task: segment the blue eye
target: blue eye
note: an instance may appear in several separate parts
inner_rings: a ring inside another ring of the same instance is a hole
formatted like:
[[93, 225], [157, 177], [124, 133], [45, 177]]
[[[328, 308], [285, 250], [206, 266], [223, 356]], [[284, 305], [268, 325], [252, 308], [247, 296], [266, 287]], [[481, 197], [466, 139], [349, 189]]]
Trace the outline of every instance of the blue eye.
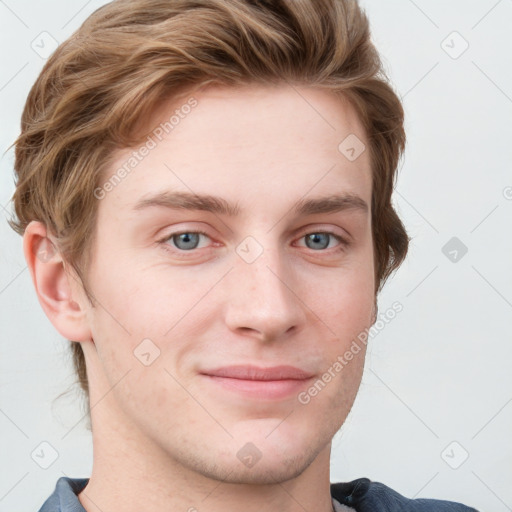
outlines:
[[199, 232], [184, 232], [169, 236], [167, 240], [171, 240], [176, 248], [180, 250], [187, 251], [197, 249], [200, 241], [201, 236], [209, 237], [205, 233]]
[[311, 249], [325, 249], [329, 244], [329, 234], [325, 233], [313, 233], [306, 236], [306, 245]]
[[192, 249], [196, 248], [199, 242], [199, 235], [196, 233], [184, 233], [179, 235], [175, 235], [172, 239], [177, 247], [184, 250]]
[[328, 248], [330, 242], [333, 238], [339, 242], [343, 245], [343, 240], [338, 236], [332, 233], [324, 232], [318, 232], [316, 233], [311, 233], [303, 237], [306, 241], [306, 246], [311, 249], [316, 250], [322, 250]]

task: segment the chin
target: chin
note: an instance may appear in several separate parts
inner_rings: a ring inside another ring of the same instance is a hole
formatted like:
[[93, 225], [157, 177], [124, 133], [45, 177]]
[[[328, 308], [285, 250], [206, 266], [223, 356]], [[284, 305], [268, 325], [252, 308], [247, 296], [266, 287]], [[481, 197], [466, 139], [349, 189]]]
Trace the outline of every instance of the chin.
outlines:
[[[182, 466], [209, 479], [235, 484], [262, 485], [282, 483], [298, 477], [310, 467], [318, 457], [322, 457], [322, 463], [328, 462], [330, 443], [332, 437], [340, 427], [339, 418], [328, 417], [323, 421], [325, 415], [316, 414], [313, 422], [309, 411], [298, 409], [295, 413], [288, 416], [244, 419], [237, 418], [229, 422], [225, 421], [227, 432], [219, 429], [193, 429], [193, 438], [188, 431], [180, 431], [180, 438], [174, 438], [168, 453]], [[202, 432], [209, 432], [205, 436]]]
[[238, 459], [234, 464], [232, 460], [209, 465], [205, 460], [201, 466], [194, 468], [204, 476], [211, 479], [222, 481], [227, 484], [265, 485], [274, 484], [281, 484], [297, 477], [303, 473], [311, 464], [315, 459], [318, 454], [303, 453], [298, 456], [286, 459], [283, 459], [276, 456], [271, 456], [263, 460], [263, 456], [253, 467], [245, 467]]
[[325, 443], [320, 443], [318, 435], [313, 439], [296, 437], [291, 439], [287, 432], [273, 432], [269, 437], [267, 429], [265, 432], [246, 436], [236, 436], [222, 447], [212, 445], [208, 451], [198, 452], [192, 458], [190, 452], [186, 459], [181, 461], [191, 469], [210, 479], [236, 484], [263, 485], [283, 483], [299, 476], [312, 464], [325, 447]]

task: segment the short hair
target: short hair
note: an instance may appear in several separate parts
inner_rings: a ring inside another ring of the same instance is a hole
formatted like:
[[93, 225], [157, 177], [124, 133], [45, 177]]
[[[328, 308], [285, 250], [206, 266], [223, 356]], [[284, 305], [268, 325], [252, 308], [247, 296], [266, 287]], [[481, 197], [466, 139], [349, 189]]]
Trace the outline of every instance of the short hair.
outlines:
[[[367, 16], [355, 0], [116, 0], [97, 9], [68, 40], [61, 44], [47, 62], [29, 93], [22, 116], [21, 133], [15, 142], [16, 187], [13, 198], [15, 216], [8, 224], [21, 235], [31, 220], [40, 220], [56, 238], [62, 256], [80, 278], [88, 299], [87, 278], [99, 202], [94, 193], [108, 167], [115, 149], [132, 146], [143, 139], [135, 128], [161, 102], [185, 91], [211, 83], [228, 86], [284, 84], [316, 87], [344, 96], [357, 112], [367, 137], [372, 176], [372, 228], [376, 295], [392, 272], [400, 266], [408, 251], [409, 237], [391, 202], [399, 160], [405, 148], [404, 115], [403, 108], [386, 75], [379, 55], [371, 40]], [[70, 340], [75, 371], [81, 388], [88, 399], [89, 390], [85, 360], [81, 344]]]

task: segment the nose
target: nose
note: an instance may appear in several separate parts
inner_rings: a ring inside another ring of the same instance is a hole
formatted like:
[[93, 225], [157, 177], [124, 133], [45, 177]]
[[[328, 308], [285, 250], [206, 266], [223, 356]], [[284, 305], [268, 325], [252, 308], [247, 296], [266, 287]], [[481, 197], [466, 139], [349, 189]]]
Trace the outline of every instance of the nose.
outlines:
[[229, 273], [227, 285], [227, 292], [225, 304], [225, 321], [230, 330], [266, 342], [282, 339], [293, 332], [297, 332], [304, 324], [305, 318], [305, 305], [299, 296], [300, 292], [296, 281], [290, 268], [283, 260], [283, 256], [277, 251], [272, 251], [265, 250], [256, 260], [250, 263], [235, 255], [234, 269]]

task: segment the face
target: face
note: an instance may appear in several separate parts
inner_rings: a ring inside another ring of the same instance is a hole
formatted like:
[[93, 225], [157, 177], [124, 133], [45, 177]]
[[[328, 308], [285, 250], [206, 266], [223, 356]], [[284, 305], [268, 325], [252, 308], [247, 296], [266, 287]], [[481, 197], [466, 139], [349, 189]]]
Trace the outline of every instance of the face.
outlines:
[[323, 90], [283, 86], [268, 88], [254, 86], [242, 88], [207, 88], [161, 106], [150, 121], [154, 128], [175, 114], [171, 129], [157, 129], [143, 146], [117, 152], [104, 183], [120, 168], [131, 169], [96, 193], [100, 200], [89, 286], [96, 303], [86, 311], [93, 342], [85, 349], [93, 403], [110, 390], [92, 411], [93, 431], [111, 428], [137, 444], [140, 456], [167, 459], [199, 474], [232, 482], [261, 483], [289, 479], [303, 472], [328, 446], [350, 410], [360, 382], [364, 359], [364, 346], [347, 361], [346, 353], [360, 332], [371, 326], [375, 296], [371, 219], [371, 172], [368, 151], [351, 160], [338, 147], [351, 134], [367, 145], [363, 129], [353, 109], [346, 102]]

